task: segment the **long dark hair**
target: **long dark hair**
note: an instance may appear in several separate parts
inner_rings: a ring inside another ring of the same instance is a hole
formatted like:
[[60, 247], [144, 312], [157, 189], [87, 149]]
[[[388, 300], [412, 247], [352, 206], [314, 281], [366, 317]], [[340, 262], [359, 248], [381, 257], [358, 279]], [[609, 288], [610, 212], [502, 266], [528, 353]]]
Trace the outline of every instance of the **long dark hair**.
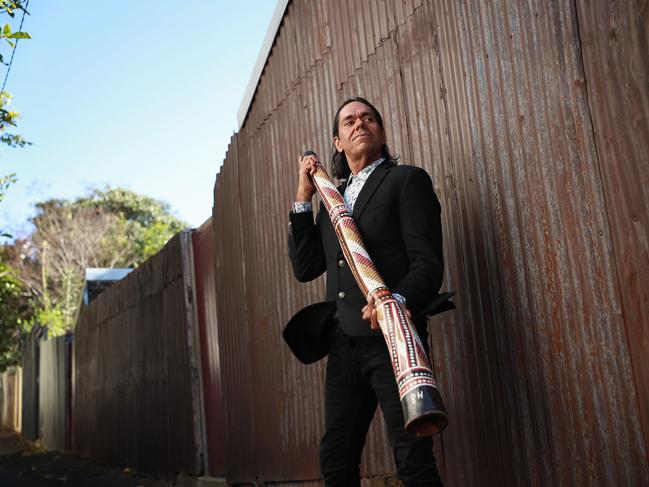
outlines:
[[[344, 152], [338, 152], [337, 147], [332, 143], [331, 170], [333, 177], [339, 179], [347, 179], [351, 172]], [[384, 125], [382, 117], [378, 110], [367, 100], [359, 96], [355, 96], [347, 99], [340, 105], [335, 115], [333, 125], [333, 137], [339, 137], [339, 116], [343, 107], [352, 102], [359, 102], [364, 104], [370, 108], [380, 127], [384, 130]], [[398, 161], [398, 156], [393, 158], [386, 143], [381, 148], [381, 156], [387, 160]]]

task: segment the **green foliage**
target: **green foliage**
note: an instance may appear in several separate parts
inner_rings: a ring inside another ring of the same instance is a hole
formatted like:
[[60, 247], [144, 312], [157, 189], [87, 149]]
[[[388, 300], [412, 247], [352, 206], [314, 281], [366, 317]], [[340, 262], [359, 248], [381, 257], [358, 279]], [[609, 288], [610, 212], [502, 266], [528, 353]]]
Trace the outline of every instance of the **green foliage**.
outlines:
[[47, 326], [52, 336], [60, 336], [64, 334], [68, 328], [66, 322], [65, 312], [60, 304], [49, 307], [37, 307], [31, 319], [31, 323], [47, 324]]
[[102, 189], [92, 188], [88, 196], [77, 199], [75, 203], [82, 206], [89, 206], [103, 208], [120, 215], [126, 220], [136, 222], [144, 226], [160, 222], [173, 226], [179, 231], [184, 227], [184, 223], [180, 221], [171, 214], [171, 209], [168, 203], [138, 194], [128, 189], [106, 187]]
[[12, 96], [3, 90], [0, 94], [0, 142], [1, 142], [11, 147], [17, 147], [21, 148], [28, 145], [31, 145], [31, 142], [26, 141], [22, 136], [13, 134], [5, 133], [9, 127], [16, 127], [19, 116], [19, 112], [10, 110], [9, 107]]
[[[6, 264], [4, 255], [0, 254], [0, 371], [18, 363], [21, 357], [21, 338], [29, 326], [28, 320], [29, 312], [24, 295], [24, 285], [13, 268]], [[0, 91], [0, 143], [13, 148], [31, 145], [22, 136], [5, 132], [10, 127], [16, 127], [19, 113], [9, 109], [11, 95], [4, 91]], [[10, 24], [4, 23], [0, 28], [0, 38], [4, 39], [14, 50], [17, 39], [26, 39], [30, 38], [28, 33], [20, 31], [14, 32]], [[17, 10], [27, 13], [23, 0], [0, 0], [0, 15], [5, 14], [14, 19]], [[16, 175], [12, 173], [5, 175], [0, 174], [0, 203], [4, 198], [5, 194], [10, 185], [16, 182]], [[11, 236], [0, 228], [0, 237], [11, 237]], [[3, 57], [0, 52], [0, 63], [7, 64]]]
[[[0, 176], [0, 203], [4, 198], [5, 194], [10, 185], [16, 182], [17, 180], [15, 173], [12, 173], [5, 176]], [[13, 236], [3, 231], [0, 227], [0, 237], [5, 237], [10, 238]]]
[[[19, 115], [18, 112], [8, 110], [8, 106], [11, 96], [5, 92], [0, 92], [0, 142], [12, 147], [23, 147], [31, 144], [24, 140], [22, 136], [12, 134], [4, 133], [8, 126], [16, 126], [16, 121]], [[17, 181], [15, 173], [0, 176], [0, 203], [4, 198], [4, 196], [9, 186]], [[5, 237], [11, 237], [11, 236], [0, 229], [0, 236]]]
[[18, 364], [21, 358], [21, 350], [22, 340], [29, 326], [28, 319], [28, 307], [23, 295], [23, 285], [12, 268], [0, 259], [0, 372], [10, 366]]
[[160, 250], [171, 237], [188, 225], [172, 215], [168, 204], [125, 189], [107, 187], [102, 189], [91, 189], [86, 196], [72, 200], [52, 199], [36, 204], [37, 214], [31, 221], [35, 230], [25, 239], [15, 242], [13, 246], [6, 246], [5, 250], [30, 296], [33, 319], [42, 325], [47, 325], [53, 335], [60, 335], [73, 328], [81, 301], [86, 267], [136, 267]]
[[[21, 136], [5, 132], [10, 127], [16, 127], [19, 116], [18, 112], [9, 109], [11, 99], [11, 95], [4, 91], [0, 91], [0, 143], [1, 143], [13, 148], [21, 148], [32, 144]], [[13, 32], [10, 24], [4, 23], [0, 29], [0, 38], [4, 38], [10, 45], [12, 49], [16, 47], [13, 40], [30, 38], [29, 34], [21, 31]], [[26, 12], [23, 0], [0, 0], [0, 14], [6, 14], [13, 18], [17, 10]], [[15, 174], [3, 175], [0, 174], [0, 202], [2, 202], [4, 195], [10, 184], [16, 182]], [[0, 237], [12, 237], [10, 235], [0, 229]], [[0, 63], [6, 64], [1, 53], [0, 54]]]
[[19, 31], [17, 32], [12, 32], [10, 23], [5, 23], [0, 31], [0, 38], [4, 38], [9, 45], [10, 45], [12, 49], [15, 47], [15, 43], [10, 39], [29, 39], [31, 38], [28, 33]]
[[8, 175], [0, 177], [0, 203], [3, 199], [6, 191], [9, 187], [9, 186], [17, 181], [15, 173], [13, 173]]
[[16, 11], [25, 11], [25, 2], [22, 0], [0, 0], [0, 13], [6, 13], [13, 18]]
[[[15, 127], [20, 114], [16, 111], [9, 110], [11, 95], [5, 91], [0, 91], [0, 142], [13, 147], [22, 147], [31, 144], [19, 135], [5, 133], [8, 127]], [[0, 39], [4, 39], [14, 50], [15, 46], [15, 41], [19, 39], [31, 39], [30, 35], [26, 32], [19, 31], [13, 32], [10, 23], [3, 23], [0, 28]], [[24, 2], [21, 0], [0, 0], [0, 14], [6, 14], [13, 18], [17, 10], [27, 12], [24, 7]], [[0, 52], [0, 63], [7, 64], [4, 60], [4, 58]]]
[[188, 225], [172, 215], [170, 207], [167, 203], [145, 196], [123, 188], [113, 188], [107, 187], [103, 189], [92, 189], [88, 196], [78, 199], [73, 203], [81, 207], [105, 210], [118, 217], [119, 230], [109, 237], [106, 243], [110, 248], [124, 248], [128, 247], [129, 251], [122, 259], [123, 267], [137, 266], [159, 251], [170, 238]]
[[4, 286], [4, 294], [0, 295], [0, 368], [16, 363], [20, 358], [22, 343], [35, 322], [48, 327], [53, 336], [61, 335], [74, 327], [83, 292], [85, 269], [89, 267], [136, 267], [160, 250], [173, 235], [187, 227], [185, 223], [174, 217], [168, 204], [125, 189], [107, 187], [102, 189], [91, 189], [86, 196], [72, 200], [52, 199], [36, 204], [37, 214], [31, 221], [35, 230], [27, 237], [0, 248], [0, 286]]

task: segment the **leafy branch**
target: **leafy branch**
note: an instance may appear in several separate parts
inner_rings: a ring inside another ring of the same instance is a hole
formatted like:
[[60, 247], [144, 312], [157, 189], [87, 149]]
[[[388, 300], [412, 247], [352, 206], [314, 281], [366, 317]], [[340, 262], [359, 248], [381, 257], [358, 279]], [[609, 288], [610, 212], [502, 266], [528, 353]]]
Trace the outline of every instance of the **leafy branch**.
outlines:
[[[16, 182], [17, 180], [15, 173], [12, 173], [4, 176], [0, 176], [0, 203], [4, 198], [5, 194], [10, 185]], [[0, 229], [0, 237], [4, 237], [11, 238], [12, 236], [5, 232]]]
[[[26, 32], [20, 30], [13, 32], [10, 23], [4, 23], [0, 30], [0, 38], [5, 40], [13, 49], [15, 49], [17, 40], [22, 39], [31, 39], [30, 35]], [[26, 8], [26, 4], [21, 0], [0, 0], [0, 13], [6, 13], [13, 19], [16, 11], [22, 11], [26, 14], [29, 14]], [[1, 53], [0, 55], [0, 63], [7, 65]]]

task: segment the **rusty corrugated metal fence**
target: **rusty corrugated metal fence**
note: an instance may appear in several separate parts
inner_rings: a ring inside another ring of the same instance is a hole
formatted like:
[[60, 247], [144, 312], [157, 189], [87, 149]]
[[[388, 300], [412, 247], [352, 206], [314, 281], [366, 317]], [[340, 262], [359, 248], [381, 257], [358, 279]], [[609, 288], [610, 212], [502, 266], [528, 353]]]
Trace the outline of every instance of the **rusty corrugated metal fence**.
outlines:
[[[332, 116], [339, 103], [349, 95], [362, 95], [373, 101], [384, 115], [389, 144], [405, 163], [422, 166], [430, 173], [442, 204], [447, 268], [445, 287], [457, 291], [458, 311], [435, 318], [430, 324], [433, 365], [446, 397], [452, 423], [435, 448], [448, 485], [649, 485], [647, 446], [649, 442], [649, 240], [648, 229], [649, 201], [649, 87], [647, 6], [637, 1], [474, 2], [468, 1], [293, 1], [289, 4], [243, 127], [233, 138], [215, 187], [214, 217], [217, 307], [228, 452], [226, 471], [229, 481], [318, 479], [317, 446], [321, 432], [323, 365], [300, 366], [280, 340], [282, 326], [296, 310], [323, 297], [323, 281], [299, 286], [292, 277], [285, 250], [287, 215], [296, 187], [296, 158], [306, 147], [328, 157]], [[381, 428], [375, 425], [364, 458], [363, 475], [375, 476], [394, 472], [389, 450]]]
[[171, 239], [161, 251], [82, 309], [75, 330], [72, 434], [74, 451], [117, 466], [133, 466], [148, 472], [170, 475], [179, 472], [196, 475], [202, 474], [204, 453], [200, 375], [192, 291], [193, 287], [192, 273], [191, 234], [185, 230]]

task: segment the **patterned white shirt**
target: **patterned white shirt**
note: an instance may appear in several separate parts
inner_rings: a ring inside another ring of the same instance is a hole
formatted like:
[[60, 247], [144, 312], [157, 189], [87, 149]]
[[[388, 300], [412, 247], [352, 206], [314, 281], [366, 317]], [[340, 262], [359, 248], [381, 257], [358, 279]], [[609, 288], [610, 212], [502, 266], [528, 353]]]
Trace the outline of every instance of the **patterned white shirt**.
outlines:
[[350, 175], [345, 192], [344, 197], [350, 212], [353, 212], [354, 205], [360, 192], [371, 174], [384, 159], [382, 158], [376, 161], [375, 161], [364, 168], [356, 175]]
[[[357, 175], [350, 175], [345, 189], [344, 198], [350, 212], [353, 212], [354, 205], [364, 185], [371, 174], [384, 159], [380, 158], [364, 168]], [[293, 212], [296, 213], [312, 211], [312, 202], [293, 202]]]

